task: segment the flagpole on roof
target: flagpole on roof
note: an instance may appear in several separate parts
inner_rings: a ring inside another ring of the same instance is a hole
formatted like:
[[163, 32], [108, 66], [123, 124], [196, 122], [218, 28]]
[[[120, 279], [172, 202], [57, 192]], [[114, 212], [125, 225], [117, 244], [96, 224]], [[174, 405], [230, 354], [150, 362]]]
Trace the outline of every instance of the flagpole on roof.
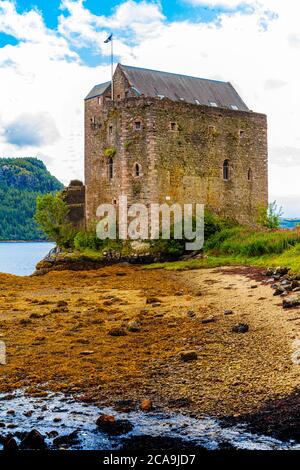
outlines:
[[113, 33], [111, 36], [111, 99], [113, 102], [114, 98], [114, 92], [113, 75], [114, 57], [113, 42]]
[[113, 76], [114, 59], [113, 44], [113, 34], [112, 32], [104, 42], [105, 43], [111, 43], [111, 99], [113, 102], [114, 97], [114, 93]]

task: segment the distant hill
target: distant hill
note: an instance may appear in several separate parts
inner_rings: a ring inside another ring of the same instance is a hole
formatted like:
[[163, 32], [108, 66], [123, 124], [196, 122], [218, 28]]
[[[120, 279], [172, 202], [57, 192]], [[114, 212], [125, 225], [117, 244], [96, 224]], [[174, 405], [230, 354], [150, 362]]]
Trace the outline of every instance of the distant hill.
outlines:
[[33, 219], [36, 205], [36, 195], [59, 191], [64, 186], [53, 176], [49, 172], [43, 162], [35, 158], [0, 158], [0, 240], [36, 240], [45, 238], [44, 234], [40, 232], [36, 224]]
[[283, 228], [288, 229], [292, 229], [296, 227], [298, 225], [300, 225], [300, 219], [281, 219], [280, 222], [280, 227]]

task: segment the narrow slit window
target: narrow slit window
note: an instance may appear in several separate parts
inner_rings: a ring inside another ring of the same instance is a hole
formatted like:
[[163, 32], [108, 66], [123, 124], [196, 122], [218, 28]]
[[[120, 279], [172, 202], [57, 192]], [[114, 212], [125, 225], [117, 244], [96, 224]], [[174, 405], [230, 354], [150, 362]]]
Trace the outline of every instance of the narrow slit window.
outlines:
[[112, 180], [113, 178], [113, 158], [111, 157], [109, 157], [108, 162], [108, 176], [109, 180]]
[[140, 176], [141, 172], [141, 166], [137, 163], [136, 163], [134, 168], [135, 176], [138, 177]]
[[90, 121], [91, 125], [91, 129], [95, 130], [96, 128], [96, 117], [94, 117], [96, 116], [92, 117]]
[[109, 135], [112, 136], [113, 131], [113, 127], [111, 124], [109, 127]]
[[223, 178], [226, 182], [227, 181], [230, 179], [230, 171], [229, 160], [225, 160], [223, 164]]
[[247, 177], [248, 181], [251, 181], [252, 179], [252, 175], [253, 177], [252, 173], [252, 169], [250, 168], [249, 168], [247, 173]]

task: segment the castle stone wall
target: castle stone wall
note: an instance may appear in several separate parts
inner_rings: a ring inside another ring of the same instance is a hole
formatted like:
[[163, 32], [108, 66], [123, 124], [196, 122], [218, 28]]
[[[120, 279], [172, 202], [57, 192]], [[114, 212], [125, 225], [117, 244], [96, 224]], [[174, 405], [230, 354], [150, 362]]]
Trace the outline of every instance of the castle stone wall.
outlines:
[[[103, 202], [115, 203], [120, 195], [127, 195], [129, 203], [136, 202], [150, 203], [155, 202], [203, 203], [222, 215], [233, 218], [243, 223], [256, 223], [258, 207], [267, 205], [268, 198], [267, 165], [267, 123], [266, 116], [261, 114], [195, 105], [163, 99], [139, 97], [122, 99], [121, 90], [125, 91], [123, 78], [117, 75], [115, 82], [115, 96], [120, 95], [120, 100], [113, 103], [104, 99], [100, 105], [98, 98], [90, 99], [85, 102], [85, 160], [86, 214], [87, 222], [90, 226], [96, 218], [96, 208]], [[223, 162], [229, 160], [229, 181], [223, 180]], [[108, 158], [113, 159], [113, 179], [109, 178]], [[136, 164], [140, 165], [138, 175], [136, 173]]]

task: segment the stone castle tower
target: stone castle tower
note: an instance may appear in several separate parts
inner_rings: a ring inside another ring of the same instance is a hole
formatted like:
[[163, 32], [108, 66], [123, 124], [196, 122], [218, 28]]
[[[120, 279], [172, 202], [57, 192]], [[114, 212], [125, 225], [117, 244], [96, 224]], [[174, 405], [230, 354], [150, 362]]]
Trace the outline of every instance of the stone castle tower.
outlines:
[[134, 202], [153, 203], [203, 203], [217, 213], [237, 220], [242, 223], [251, 224], [256, 222], [258, 208], [268, 204], [267, 122], [266, 115], [251, 112], [230, 83], [204, 79], [126, 66], [118, 64], [113, 79], [114, 96], [111, 100], [111, 82], [95, 86], [85, 99], [85, 219], [88, 227], [95, 220], [97, 207], [102, 203], [117, 203], [119, 195], [127, 195], [129, 204]]

